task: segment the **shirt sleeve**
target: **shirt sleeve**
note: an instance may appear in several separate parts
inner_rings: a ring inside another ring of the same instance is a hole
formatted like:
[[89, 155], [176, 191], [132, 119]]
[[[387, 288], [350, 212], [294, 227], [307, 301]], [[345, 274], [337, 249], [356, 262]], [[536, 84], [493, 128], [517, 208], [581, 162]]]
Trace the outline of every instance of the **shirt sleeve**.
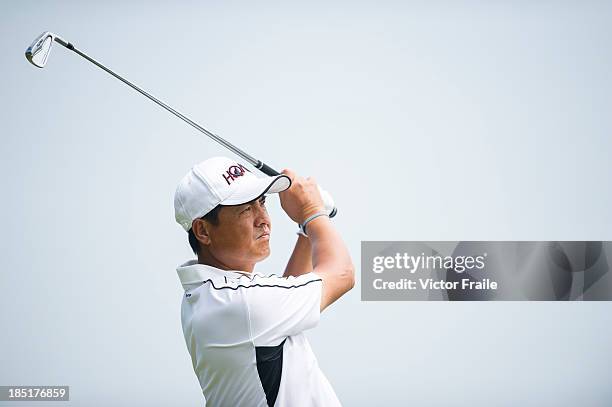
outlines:
[[313, 272], [294, 277], [262, 276], [255, 277], [246, 291], [246, 303], [249, 320], [251, 336], [255, 346], [276, 346], [286, 338], [316, 326], [319, 322], [322, 285], [322, 279]]

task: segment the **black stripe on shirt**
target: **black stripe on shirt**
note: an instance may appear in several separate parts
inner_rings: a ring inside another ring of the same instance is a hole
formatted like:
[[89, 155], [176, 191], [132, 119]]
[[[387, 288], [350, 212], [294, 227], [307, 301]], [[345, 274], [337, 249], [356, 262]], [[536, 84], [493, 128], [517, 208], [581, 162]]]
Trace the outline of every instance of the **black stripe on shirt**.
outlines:
[[235, 287], [216, 287], [211, 279], [202, 281], [202, 284], [206, 283], [210, 283], [213, 289], [218, 290], [225, 289], [229, 289], [236, 290], [239, 288], [263, 287], [273, 287], [289, 289], [302, 287], [314, 282], [321, 282], [322, 279], [311, 280], [305, 283], [298, 285], [285, 286], [277, 285], [264, 285], [260, 284], [244, 285], [239, 285]]

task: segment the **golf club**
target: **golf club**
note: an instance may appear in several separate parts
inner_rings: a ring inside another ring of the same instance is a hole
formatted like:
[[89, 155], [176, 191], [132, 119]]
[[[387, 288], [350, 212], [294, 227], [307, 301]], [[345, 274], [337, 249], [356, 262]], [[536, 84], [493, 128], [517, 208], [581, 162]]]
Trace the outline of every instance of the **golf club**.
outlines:
[[[73, 44], [50, 32], [42, 32], [27, 49], [25, 53], [26, 58], [35, 66], [39, 68], [45, 68], [53, 42], [56, 42], [79, 55], [121, 81], [168, 111], [207, 136], [241, 157], [263, 173], [270, 176], [276, 176], [281, 174], [267, 165], [260, 160], [256, 159], [224, 139], [214, 134], [171, 107], [122, 77], [76, 48]], [[319, 189], [325, 204], [334, 207], [328, 216], [333, 217], [337, 214], [337, 208], [333, 205], [333, 201], [330, 195], [320, 187]]]

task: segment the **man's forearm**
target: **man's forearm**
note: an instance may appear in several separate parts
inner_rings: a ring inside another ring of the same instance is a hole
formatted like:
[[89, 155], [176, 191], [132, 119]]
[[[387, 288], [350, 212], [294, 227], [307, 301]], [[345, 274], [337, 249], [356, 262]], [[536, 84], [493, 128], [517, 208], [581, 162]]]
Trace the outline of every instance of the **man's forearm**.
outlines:
[[322, 277], [323, 281], [321, 303], [321, 311], [354, 287], [355, 282], [354, 267], [347, 248], [338, 232], [334, 228], [328, 218], [324, 217], [319, 217], [311, 222], [308, 226], [312, 255], [313, 271]]
[[311, 245], [309, 239], [298, 234], [298, 239], [285, 270], [283, 277], [293, 276], [297, 276], [311, 272], [313, 270], [312, 261], [312, 254]]

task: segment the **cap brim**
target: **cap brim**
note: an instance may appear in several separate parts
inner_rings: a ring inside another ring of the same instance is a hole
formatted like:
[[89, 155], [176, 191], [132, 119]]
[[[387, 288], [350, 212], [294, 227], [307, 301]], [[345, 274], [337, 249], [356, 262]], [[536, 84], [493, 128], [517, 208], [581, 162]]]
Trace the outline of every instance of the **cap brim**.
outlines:
[[275, 177], [257, 178], [254, 180], [249, 179], [248, 186], [246, 183], [239, 188], [237, 188], [235, 193], [231, 195], [219, 204], [229, 206], [236, 205], [241, 205], [254, 200], [265, 194], [279, 193], [287, 189], [291, 186], [291, 179], [287, 176], [282, 174]]

